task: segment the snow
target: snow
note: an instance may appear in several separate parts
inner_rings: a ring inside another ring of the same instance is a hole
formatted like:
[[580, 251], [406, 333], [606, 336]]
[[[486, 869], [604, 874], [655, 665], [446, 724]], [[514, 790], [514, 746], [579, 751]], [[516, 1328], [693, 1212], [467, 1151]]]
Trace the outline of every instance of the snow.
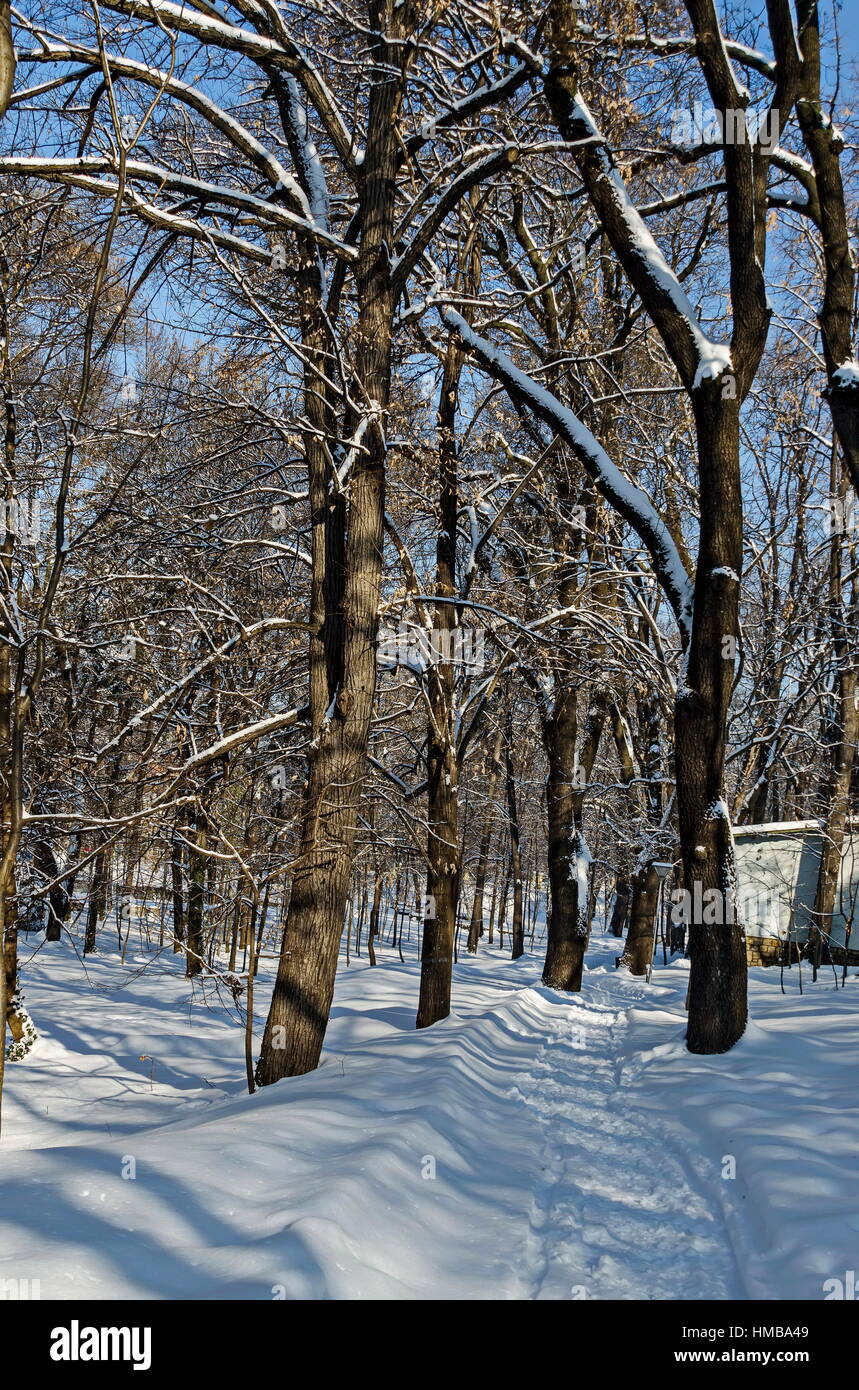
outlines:
[[218, 758], [247, 743], [255, 742], [264, 737], [296, 723], [300, 714], [300, 708], [276, 713], [224, 736], [191, 756], [182, 767], [183, 774]]
[[[594, 937], [581, 995], [564, 996], [539, 985], [539, 954], [514, 962], [488, 946], [455, 967], [453, 1016], [429, 1030], [413, 1030], [419, 968], [410, 942], [407, 961], [342, 965], [323, 1063], [318, 1072], [244, 1095], [241, 1029], [210, 985], [191, 990], [171, 952], [139, 956], [122, 966], [104, 931], [104, 955], [88, 959], [86, 979], [69, 943], [45, 944], [32, 960], [24, 943], [25, 992], [41, 1036], [27, 1062], [10, 1064], [0, 1163], [0, 1277], [40, 1279], [42, 1298], [425, 1299], [636, 1299], [822, 1299], [824, 1283], [854, 1268], [859, 1217], [855, 1173], [859, 1120], [855, 1099], [855, 1061], [859, 1037], [856, 977], [841, 991], [824, 974], [800, 995], [795, 968], [781, 994], [778, 970], [749, 972], [753, 1021], [736, 1049], [719, 1057], [692, 1056], [683, 1045], [687, 962], [656, 967], [650, 987], [614, 967], [615, 938]], [[257, 1002], [258, 1037], [271, 981], [260, 977]]]
[[311, 133], [306, 108], [301, 99], [301, 91], [295, 78], [289, 74], [286, 79], [290, 118], [295, 134], [295, 139], [302, 153], [302, 169], [310, 194], [310, 208], [316, 227], [327, 233], [329, 229], [329, 199], [325, 172]]
[[370, 425], [381, 417], [381, 406], [376, 402], [370, 402], [368, 409], [360, 418], [354, 432], [347, 445], [348, 451], [342, 464], [336, 471], [337, 485], [342, 488], [350, 471], [360, 452], [363, 440]]
[[592, 860], [592, 855], [581, 833], [576, 834], [576, 849], [574, 857], [574, 865], [580, 909], [582, 904], [587, 902], [590, 885], [590, 871]]
[[771, 822], [755, 824], [744, 824], [733, 827], [735, 836], [766, 833], [770, 834], [785, 833], [806, 830], [816, 830], [820, 828], [820, 821], [814, 819], [789, 822]]
[[[684, 1050], [673, 1006], [667, 1012], [630, 1010], [630, 1038], [635, 1037], [636, 1051], [619, 1070], [620, 1086], [639, 1084], [638, 1105], [656, 1121], [679, 1156], [709, 1187], [719, 1206], [747, 1300], [823, 1299], [825, 1282], [854, 1268], [859, 1215], [855, 1171], [859, 1118], [852, 1092], [859, 1024], [856, 1012], [857, 977], [849, 978], [846, 990], [835, 990], [832, 979], [812, 987], [807, 976], [799, 996], [796, 967], [786, 973], [787, 995], [781, 996], [778, 969], [749, 971], [752, 1019], [740, 1044], [728, 1056], [692, 1059]], [[670, 978], [687, 979], [684, 964], [678, 963], [655, 976], [660, 986]], [[726, 1158], [735, 1159], [736, 1178], [723, 1179], [714, 1168]], [[665, 1103], [672, 1093], [676, 1109]]]
[[832, 375], [832, 384], [837, 387], [859, 387], [859, 363], [854, 359], [841, 363]]
[[411, 150], [415, 151], [435, 136], [440, 128], [457, 123], [462, 120], [481, 105], [500, 100], [512, 93], [525, 81], [533, 70], [533, 65], [522, 63], [496, 80], [485, 84], [463, 97], [446, 105], [444, 109], [423, 123], [408, 143]]

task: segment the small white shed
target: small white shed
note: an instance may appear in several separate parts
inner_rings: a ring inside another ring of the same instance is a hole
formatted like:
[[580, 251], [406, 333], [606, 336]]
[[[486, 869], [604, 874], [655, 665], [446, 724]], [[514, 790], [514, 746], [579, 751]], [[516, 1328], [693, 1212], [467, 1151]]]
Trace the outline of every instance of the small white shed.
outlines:
[[[803, 943], [807, 938], [816, 891], [822, 840], [822, 828], [817, 820], [734, 827], [738, 891], [737, 911], [746, 929], [750, 961], [772, 959], [781, 954], [780, 942]], [[859, 950], [859, 825], [852, 824], [845, 836], [840, 877], [831, 927], [830, 944], [840, 954], [849, 939], [849, 961]]]

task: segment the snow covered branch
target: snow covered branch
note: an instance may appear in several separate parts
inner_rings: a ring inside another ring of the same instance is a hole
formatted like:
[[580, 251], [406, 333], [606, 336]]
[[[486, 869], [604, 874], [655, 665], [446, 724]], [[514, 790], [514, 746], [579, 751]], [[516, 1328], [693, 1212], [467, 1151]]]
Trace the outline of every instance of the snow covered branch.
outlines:
[[692, 605], [692, 586], [670, 531], [645, 492], [622, 474], [595, 437], [570, 409], [532, 378], [515, 366], [511, 359], [473, 329], [459, 313], [444, 305], [439, 311], [445, 323], [456, 331], [464, 344], [490, 376], [503, 385], [513, 400], [562, 437], [605, 498], [629, 524], [647, 550], [684, 640], [688, 639]]

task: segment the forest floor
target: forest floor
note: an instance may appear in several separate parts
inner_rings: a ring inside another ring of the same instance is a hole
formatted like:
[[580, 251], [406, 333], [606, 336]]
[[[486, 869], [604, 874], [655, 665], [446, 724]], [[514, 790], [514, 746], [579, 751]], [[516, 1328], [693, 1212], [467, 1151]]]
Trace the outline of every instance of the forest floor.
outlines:
[[[742, 1042], [725, 1057], [693, 1058], [683, 1048], [686, 961], [658, 967], [649, 986], [614, 968], [615, 938], [594, 936], [582, 995], [566, 997], [541, 987], [538, 955], [512, 963], [494, 947], [456, 966], [453, 1016], [430, 1030], [413, 1031], [420, 967], [384, 957], [374, 970], [362, 959], [341, 970], [323, 1065], [315, 1073], [246, 1095], [241, 1027], [227, 992], [186, 982], [172, 953], [121, 960], [113, 950], [81, 964], [69, 942], [24, 948], [24, 992], [42, 1037], [26, 1062], [9, 1065], [0, 1157], [0, 1279], [39, 1280], [42, 1298], [159, 1298], [822, 1299], [825, 1280], [845, 1280], [859, 1265], [859, 1096], [859, 977], [837, 990], [831, 970], [812, 985], [809, 974], [771, 970], [751, 971], [752, 1021]], [[257, 1041], [267, 1005], [267, 980], [257, 990]]]

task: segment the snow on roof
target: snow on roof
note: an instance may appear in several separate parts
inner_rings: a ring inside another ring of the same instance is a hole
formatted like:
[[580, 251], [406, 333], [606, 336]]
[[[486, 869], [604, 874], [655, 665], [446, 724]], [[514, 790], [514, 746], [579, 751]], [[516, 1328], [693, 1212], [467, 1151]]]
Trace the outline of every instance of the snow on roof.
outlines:
[[816, 820], [807, 820], [803, 821], [762, 823], [754, 825], [739, 825], [733, 827], [734, 836], [753, 834], [776, 834], [816, 829], [820, 829], [820, 822]]
[[[816, 818], [802, 821], [765, 823], [753, 825], [737, 825], [733, 827], [733, 833], [735, 837], [743, 835], [756, 834], [777, 834], [811, 830], [820, 830], [822, 822]], [[859, 829], [859, 817], [850, 817], [847, 822], [849, 829]]]

